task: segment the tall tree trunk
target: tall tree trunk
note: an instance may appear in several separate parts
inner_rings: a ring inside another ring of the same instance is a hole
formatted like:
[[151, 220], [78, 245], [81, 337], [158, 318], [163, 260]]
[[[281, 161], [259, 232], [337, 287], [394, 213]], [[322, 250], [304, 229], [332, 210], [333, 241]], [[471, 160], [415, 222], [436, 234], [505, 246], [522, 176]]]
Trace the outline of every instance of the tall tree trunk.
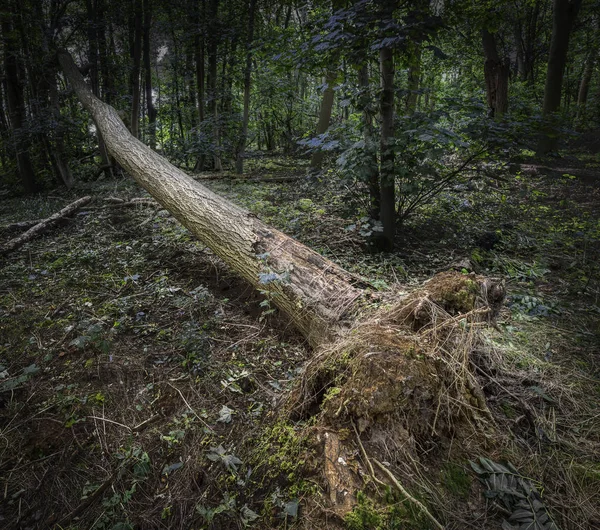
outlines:
[[139, 135], [140, 95], [140, 72], [142, 49], [142, 25], [143, 11], [142, 0], [133, 0], [134, 4], [134, 34], [131, 79], [132, 95], [131, 118], [131, 132], [133, 136], [138, 137]]
[[538, 143], [537, 154], [542, 155], [555, 150], [558, 145], [557, 120], [555, 114], [559, 110], [562, 91], [562, 84], [565, 68], [571, 31], [574, 22], [581, 6], [582, 0], [553, 0], [553, 24], [544, 94], [543, 109], [542, 107], [544, 123], [543, 130]]
[[98, 128], [102, 131], [110, 151], [117, 160], [152, 196], [237, 273], [258, 288], [266, 292], [272, 303], [288, 314], [296, 326], [313, 345], [328, 339], [345, 318], [351, 317], [362, 291], [354, 285], [361, 285], [354, 277], [330, 261], [284, 234], [264, 224], [252, 214], [220, 197], [189, 177], [131, 135], [113, 108], [97, 99], [88, 88], [69, 54], [63, 51], [57, 56], [65, 74], [84, 106], [92, 115]]
[[[86, 7], [88, 20], [87, 29], [88, 34], [89, 54], [90, 74], [92, 91], [98, 98], [100, 94], [100, 87], [98, 71], [98, 33], [96, 30], [98, 19], [98, 15], [94, 7], [92, 0], [86, 0]], [[101, 161], [101, 165], [104, 169], [106, 177], [113, 178], [112, 165], [110, 159], [101, 131], [97, 130], [96, 133]]]
[[243, 173], [245, 151], [248, 133], [251, 84], [252, 62], [252, 46], [254, 34], [254, 22], [255, 16], [256, 0], [249, 0], [249, 14], [248, 37], [246, 47], [246, 62], [244, 76], [243, 114], [242, 123], [242, 129], [240, 141], [238, 148], [236, 160], [236, 173], [241, 174]]
[[508, 92], [509, 64], [507, 60], [500, 58], [497, 49], [495, 36], [486, 29], [482, 30], [482, 40], [485, 58], [484, 71], [488, 106], [490, 117], [501, 117], [508, 109]]
[[153, 100], [152, 81], [152, 71], [150, 57], [150, 35], [152, 19], [152, 0], [144, 0], [143, 5], [144, 13], [143, 36], [143, 54], [144, 72], [145, 96], [148, 120], [149, 145], [152, 149], [156, 149], [156, 120], [157, 112], [154, 106]]
[[12, 17], [15, 12], [5, 7], [0, 10], [0, 24], [2, 32], [4, 59], [4, 65], [6, 77], [6, 99], [11, 130], [16, 155], [18, 172], [24, 189], [26, 193], [34, 193], [39, 190], [29, 152], [30, 142], [28, 133], [25, 129], [25, 111], [23, 89], [18, 59], [17, 34], [13, 25]]
[[[194, 45], [195, 74], [196, 78], [197, 94], [197, 105], [199, 121], [199, 126], [196, 132], [199, 139], [202, 132], [202, 128], [205, 117], [205, 54], [204, 45], [205, 39], [204, 35], [205, 21], [205, 0], [202, 0], [201, 11], [198, 2], [194, 0], [193, 5], [194, 20], [195, 24]], [[201, 154], [197, 160], [194, 168], [195, 172], [204, 170], [205, 155]]]
[[408, 72], [408, 85], [407, 87], [409, 92], [406, 101], [406, 111], [409, 115], [414, 113], [417, 109], [417, 105], [419, 94], [419, 88], [421, 76], [421, 69], [422, 47], [421, 43], [412, 43], [412, 49], [409, 58], [410, 62]]
[[588, 52], [581, 81], [578, 92], [577, 105], [577, 110], [576, 123], [578, 128], [585, 129], [587, 118], [586, 108], [589, 90], [595, 67], [598, 56], [598, 50], [599, 46], [598, 41], [600, 37], [600, 23], [597, 19], [595, 22], [595, 42], [592, 43], [592, 47]]
[[[337, 65], [333, 69], [329, 70], [325, 77], [324, 84], [325, 88], [323, 94], [316, 131], [317, 136], [325, 134], [329, 127], [334, 101], [334, 86], [337, 79]], [[310, 168], [313, 170], [318, 170], [321, 168], [325, 153], [321, 149], [313, 153], [310, 163]]]
[[358, 79], [361, 92], [359, 100], [359, 106], [362, 111], [363, 123], [363, 132], [366, 156], [366, 182], [368, 187], [370, 200], [369, 215], [372, 219], [379, 220], [380, 216], [380, 209], [381, 195], [379, 183], [379, 174], [377, 156], [376, 140], [373, 133], [373, 114], [371, 110], [371, 102], [369, 75], [367, 62], [360, 67], [358, 74]]
[[41, 2], [34, 5], [34, 12], [41, 31], [41, 47], [43, 54], [43, 64], [38, 82], [40, 93], [44, 95], [41, 101], [47, 106], [54, 123], [49, 133], [44, 135], [44, 143], [48, 152], [57, 180], [62, 183], [69, 190], [75, 182], [65, 154], [64, 129], [61, 120], [60, 103], [57, 85], [57, 73], [55, 63], [47, 60], [50, 56], [50, 48], [52, 39], [56, 29], [53, 25], [52, 11], [50, 15], [50, 23], [47, 22]]
[[381, 86], [380, 106], [381, 118], [380, 152], [380, 190], [381, 194], [380, 211], [380, 217], [383, 227], [381, 250], [391, 250], [394, 246], [396, 227], [396, 209], [394, 158], [393, 144], [394, 140], [394, 64], [393, 49], [385, 47], [380, 50], [380, 64]]
[[218, 171], [222, 171], [222, 165], [220, 153], [220, 138], [219, 115], [217, 88], [217, 66], [218, 38], [217, 28], [218, 22], [218, 8], [219, 0], [210, 0], [209, 9], [209, 17], [212, 27], [208, 40], [208, 96], [210, 113], [213, 121], [213, 137], [215, 153], [213, 157], [214, 163], [214, 170]]

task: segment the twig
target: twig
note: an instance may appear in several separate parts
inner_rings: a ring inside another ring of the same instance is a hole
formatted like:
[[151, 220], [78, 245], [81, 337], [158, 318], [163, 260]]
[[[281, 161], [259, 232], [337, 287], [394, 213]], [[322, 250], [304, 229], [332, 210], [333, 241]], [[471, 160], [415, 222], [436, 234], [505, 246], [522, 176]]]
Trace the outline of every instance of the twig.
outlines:
[[[86, 499], [72, 511], [56, 523], [56, 528], [64, 528], [69, 522], [82, 513], [94, 502], [101, 497], [104, 492], [110, 487], [116, 478], [116, 474], [114, 474], [98, 488]], [[52, 525], [52, 521], [47, 521], [47, 525], [48, 527]]]
[[374, 462], [388, 477], [394, 485], [408, 500], [414, 504], [428, 517], [435, 527], [441, 530], [444, 530], [444, 527], [435, 518], [429, 511], [426, 506], [422, 504], [419, 500], [410, 495], [406, 490], [391, 472], [391, 471], [376, 459], [373, 459]]
[[195, 411], [187, 401], [180, 390], [169, 382], [167, 382], [167, 384], [177, 391], [187, 407], [202, 424], [210, 430], [212, 431], [212, 429]]
[[141, 430], [148, 425], [152, 423], [161, 417], [161, 415], [160, 414], [156, 414], [143, 421], [139, 424], [131, 429], [133, 432], [137, 432]]
[[[376, 465], [385, 473], [395, 486], [408, 500], [414, 504], [431, 520], [435, 527], [441, 530], [445, 528], [438, 522], [424, 505], [418, 500], [408, 493], [405, 489], [391, 472], [389, 469], [388, 469], [376, 459], [373, 459]], [[385, 487], [388, 487], [385, 483], [376, 477], [374, 469], [360, 438], [358, 431], [353, 420], [352, 425], [356, 434], [356, 438], [364, 460], [370, 471], [372, 479], [377, 483]]]
[[102, 417], [92, 416], [87, 416], [87, 418], [91, 418], [92, 419], [110, 423], [117, 425], [130, 431], [134, 430], [128, 426], [110, 419]]

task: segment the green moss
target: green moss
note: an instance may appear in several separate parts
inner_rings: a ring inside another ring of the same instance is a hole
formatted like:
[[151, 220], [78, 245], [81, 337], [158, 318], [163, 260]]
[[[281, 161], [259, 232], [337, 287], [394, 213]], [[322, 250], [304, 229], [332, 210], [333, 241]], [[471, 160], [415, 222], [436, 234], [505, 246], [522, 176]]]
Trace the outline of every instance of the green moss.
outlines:
[[465, 498], [469, 496], [471, 488], [471, 477], [466, 472], [462, 466], [448, 461], [442, 468], [441, 475], [442, 483], [446, 490], [456, 497]]
[[345, 516], [345, 520], [346, 528], [349, 530], [376, 530], [382, 528], [383, 518], [380, 512], [372, 501], [363, 493], [359, 492], [357, 496], [357, 504], [353, 510]]

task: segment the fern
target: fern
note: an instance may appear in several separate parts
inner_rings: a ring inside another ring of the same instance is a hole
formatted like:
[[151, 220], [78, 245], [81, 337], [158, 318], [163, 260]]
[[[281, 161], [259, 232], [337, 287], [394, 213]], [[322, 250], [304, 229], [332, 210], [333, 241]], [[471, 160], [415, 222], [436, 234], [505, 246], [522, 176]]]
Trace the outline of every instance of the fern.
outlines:
[[481, 456], [478, 463], [470, 462], [473, 471], [479, 476], [480, 481], [486, 486], [485, 496], [493, 500], [504, 507], [511, 514], [508, 520], [503, 521], [502, 530], [558, 530], [557, 526], [550, 517], [538, 491], [529, 479], [522, 476], [512, 464], [503, 465]]

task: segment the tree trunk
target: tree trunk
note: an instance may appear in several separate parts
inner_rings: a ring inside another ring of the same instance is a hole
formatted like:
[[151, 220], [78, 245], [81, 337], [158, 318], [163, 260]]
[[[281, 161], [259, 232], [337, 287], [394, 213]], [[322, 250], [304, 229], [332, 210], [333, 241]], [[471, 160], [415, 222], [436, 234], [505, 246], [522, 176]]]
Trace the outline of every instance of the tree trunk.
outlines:
[[[337, 77], [337, 65], [333, 69], [328, 71], [325, 78], [325, 88], [322, 99], [316, 133], [317, 136], [325, 134], [329, 127], [333, 107], [334, 97], [334, 87]], [[313, 170], [318, 170], [321, 168], [324, 157], [324, 151], [318, 150], [311, 156], [310, 167]]]
[[508, 61], [500, 58], [497, 49], [495, 36], [486, 29], [482, 30], [482, 40], [485, 58], [484, 72], [489, 113], [490, 117], [500, 117], [508, 110], [508, 90], [509, 68]]
[[[197, 90], [197, 103], [199, 122], [199, 126], [196, 132], [199, 140], [202, 130], [202, 125], [205, 119], [205, 70], [204, 31], [205, 23], [204, 19], [205, 13], [205, 0], [202, 0], [202, 13], [200, 13], [200, 7], [197, 1], [193, 1], [194, 9], [195, 28], [194, 43], [194, 48], [195, 70]], [[198, 158], [193, 171], [204, 171], [205, 155], [201, 154]], [[201, 15], [203, 18], [201, 23]]]
[[557, 121], [555, 115], [560, 106], [562, 87], [571, 30], [583, 0], [553, 0], [553, 25], [543, 103], [543, 116], [544, 122], [542, 134], [538, 143], [537, 154], [541, 156], [557, 149], [558, 143]]
[[[87, 32], [88, 30], [89, 52], [90, 74], [92, 90], [94, 94], [98, 97], [100, 96], [100, 86], [98, 72], [98, 32], [96, 31], [97, 17], [97, 13], [94, 7], [92, 0], [86, 0], [86, 7], [88, 19]], [[104, 169], [106, 177], [113, 178], [112, 166], [101, 131], [97, 130], [96, 132], [101, 160], [101, 165]]]
[[156, 149], [156, 120], [157, 112], [154, 106], [153, 100], [152, 81], [152, 73], [150, 57], [150, 36], [152, 12], [151, 0], [144, 0], [143, 5], [144, 14], [143, 33], [143, 52], [144, 74], [145, 94], [148, 122], [149, 144], [152, 149]]
[[381, 117], [380, 158], [380, 189], [381, 193], [380, 212], [380, 217], [383, 227], [383, 237], [381, 243], [381, 250], [391, 250], [394, 246], [396, 223], [396, 211], [394, 159], [393, 143], [394, 139], [394, 65], [393, 50], [389, 48], [381, 48], [380, 54], [381, 93], [380, 100]]
[[25, 129], [25, 113], [23, 89], [21, 78], [19, 74], [18, 53], [15, 30], [12, 23], [11, 13], [4, 7], [0, 12], [4, 54], [4, 63], [6, 78], [6, 99], [13, 141], [16, 154], [18, 172], [24, 189], [26, 193], [35, 193], [38, 189], [33, 167], [29, 153], [30, 142], [28, 133]]
[[414, 113], [417, 109], [418, 96], [421, 74], [422, 44], [418, 43], [412, 43], [410, 56], [409, 57], [410, 63], [408, 73], [408, 85], [407, 87], [409, 92], [406, 101], [406, 111], [409, 115]]
[[133, 54], [132, 58], [133, 62], [131, 73], [132, 100], [131, 113], [131, 132], [133, 136], [138, 137], [139, 133], [140, 96], [140, 70], [142, 50], [142, 21], [143, 13], [142, 0], [134, 0], [134, 31]]
[[249, 18], [248, 35], [246, 55], [246, 62], [244, 76], [243, 114], [242, 131], [236, 159], [236, 173], [241, 174], [243, 173], [244, 158], [248, 132], [251, 82], [252, 62], [252, 53], [251, 49], [254, 35], [254, 20], [255, 16], [256, 0], [250, 0], [249, 7]]
[[372, 219], [379, 220], [381, 195], [379, 184], [379, 175], [376, 142], [373, 132], [373, 114], [370, 108], [371, 103], [371, 99], [369, 91], [370, 87], [368, 66], [365, 62], [358, 71], [358, 79], [361, 92], [359, 100], [359, 105], [362, 111], [363, 119], [363, 132], [367, 164], [366, 171], [366, 180], [369, 192], [370, 204], [369, 215]]
[[153, 197], [237, 273], [266, 294], [269, 300], [288, 315], [311, 344], [315, 345], [329, 338], [352, 313], [362, 292], [356, 285], [360, 285], [352, 275], [293, 239], [263, 223], [252, 214], [220, 197], [189, 177], [131, 135], [113, 108], [97, 99], [88, 88], [68, 52], [60, 51], [58, 58], [65, 74], [86, 109], [92, 114], [97, 126], [102, 132], [112, 155]]
[[592, 44], [592, 47], [589, 51], [586, 60], [582, 77], [579, 88], [577, 102], [577, 109], [576, 124], [579, 129], [584, 129], [586, 125], [586, 121], [587, 117], [586, 112], [586, 108], [589, 90], [595, 67], [598, 55], [598, 38], [600, 38], [600, 23], [596, 19], [595, 28], [595, 32], [596, 42]]
[[[217, 86], [217, 64], [218, 38], [217, 29], [213, 27], [209, 36], [208, 43], [208, 93], [209, 107], [211, 116], [213, 120], [214, 159], [214, 170], [218, 171], [222, 171], [222, 165], [220, 153], [220, 136], [218, 103]], [[211, 0], [209, 5], [210, 11], [209, 17], [213, 25], [216, 25], [218, 21], [218, 6], [219, 0]]]
[[[47, 105], [54, 124], [49, 134], [44, 135], [44, 142], [58, 181], [63, 183], [66, 188], [70, 189], [75, 182], [65, 154], [64, 128], [61, 122], [60, 101], [57, 86], [57, 72], [55, 63], [44, 62], [38, 82], [40, 91], [43, 95], [42, 101]], [[52, 17], [47, 23], [41, 3], [35, 3], [35, 15], [41, 30], [41, 48], [45, 57], [49, 57], [50, 44], [56, 28], [52, 24]]]

